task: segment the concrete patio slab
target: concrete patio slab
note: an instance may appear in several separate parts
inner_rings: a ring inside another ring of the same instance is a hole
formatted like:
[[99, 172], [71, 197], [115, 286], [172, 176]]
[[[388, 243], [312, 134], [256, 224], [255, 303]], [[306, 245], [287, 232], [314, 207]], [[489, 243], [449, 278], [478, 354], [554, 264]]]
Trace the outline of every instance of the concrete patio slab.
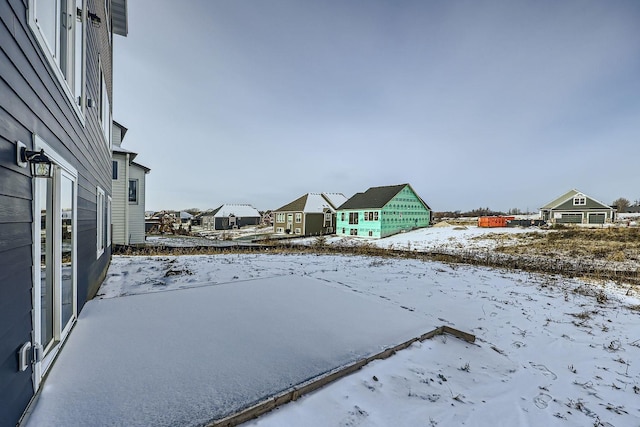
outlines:
[[26, 426], [146, 425], [201, 425], [230, 414], [314, 377], [419, 335], [435, 326], [431, 320], [373, 296], [331, 286], [321, 280], [291, 275], [286, 276], [117, 298], [90, 301], [83, 310], [78, 322], [46, 380], [35, 407], [26, 422]]

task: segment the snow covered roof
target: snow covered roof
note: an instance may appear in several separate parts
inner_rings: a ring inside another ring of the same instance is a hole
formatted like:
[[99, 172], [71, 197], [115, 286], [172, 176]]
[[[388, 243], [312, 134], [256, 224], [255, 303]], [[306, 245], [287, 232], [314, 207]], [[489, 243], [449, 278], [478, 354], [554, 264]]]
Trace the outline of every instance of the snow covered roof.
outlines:
[[249, 204], [224, 204], [216, 209], [210, 212], [203, 214], [203, 216], [211, 216], [220, 218], [225, 217], [233, 216], [238, 217], [259, 217], [261, 216], [258, 210]]
[[292, 211], [310, 213], [322, 213], [326, 210], [333, 212], [335, 212], [337, 207], [346, 201], [348, 199], [341, 193], [306, 193], [306, 194], [276, 210], [277, 211]]

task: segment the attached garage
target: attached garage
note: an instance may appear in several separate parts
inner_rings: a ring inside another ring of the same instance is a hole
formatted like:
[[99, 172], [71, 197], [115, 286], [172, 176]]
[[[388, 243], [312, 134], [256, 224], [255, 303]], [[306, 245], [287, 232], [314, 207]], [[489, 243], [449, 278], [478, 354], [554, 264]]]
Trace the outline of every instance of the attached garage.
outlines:
[[581, 224], [583, 219], [583, 217], [582, 213], [562, 213], [559, 218], [556, 219], [556, 223], [567, 224]]
[[604, 213], [589, 213], [588, 219], [588, 223], [591, 224], [604, 224], [606, 219], [606, 214]]

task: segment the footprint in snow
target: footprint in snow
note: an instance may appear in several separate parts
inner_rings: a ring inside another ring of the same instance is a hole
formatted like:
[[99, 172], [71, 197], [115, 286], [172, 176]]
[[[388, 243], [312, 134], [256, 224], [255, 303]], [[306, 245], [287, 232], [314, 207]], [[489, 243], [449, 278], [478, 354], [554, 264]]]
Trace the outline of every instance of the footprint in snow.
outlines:
[[532, 362], [529, 362], [531, 367], [532, 367], [539, 370], [546, 376], [550, 377], [554, 380], [558, 379], [557, 378], [557, 375], [548, 369], [545, 365], [541, 364], [536, 364]]
[[545, 409], [548, 407], [548, 403], [552, 400], [551, 396], [545, 393], [541, 393], [533, 399], [534, 404], [540, 409]]
[[340, 423], [340, 426], [349, 427], [360, 425], [369, 415], [366, 411], [360, 408], [359, 406], [355, 405], [353, 410], [349, 411], [347, 418]]

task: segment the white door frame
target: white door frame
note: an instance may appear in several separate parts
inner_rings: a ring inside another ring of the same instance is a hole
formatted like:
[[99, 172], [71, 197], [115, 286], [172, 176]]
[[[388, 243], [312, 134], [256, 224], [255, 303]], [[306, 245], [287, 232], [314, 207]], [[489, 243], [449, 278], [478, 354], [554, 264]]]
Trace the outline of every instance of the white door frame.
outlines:
[[71, 272], [72, 288], [72, 312], [70, 321], [62, 329], [62, 263], [60, 251], [54, 250], [50, 252], [51, 260], [54, 266], [52, 273], [53, 285], [53, 342], [50, 348], [42, 348], [40, 341], [42, 325], [41, 312], [41, 272], [40, 259], [42, 250], [40, 232], [41, 228], [40, 217], [42, 207], [40, 201], [39, 193], [46, 190], [49, 179], [39, 178], [32, 178], [33, 182], [33, 264], [32, 268], [33, 286], [33, 313], [32, 318], [33, 322], [32, 341], [41, 357], [37, 357], [33, 365], [33, 382], [34, 392], [39, 389], [43, 376], [48, 370], [77, 318], [77, 191], [78, 187], [77, 180], [78, 174], [76, 170], [50, 146], [38, 136], [33, 134], [34, 150], [38, 151], [43, 149], [48, 157], [55, 163], [52, 181], [52, 194], [48, 196], [53, 198], [52, 212], [47, 214], [52, 216], [51, 224], [53, 224], [52, 239], [51, 247], [55, 249], [60, 246], [62, 239], [60, 203], [62, 177], [70, 180], [73, 186], [72, 203], [72, 268]]

